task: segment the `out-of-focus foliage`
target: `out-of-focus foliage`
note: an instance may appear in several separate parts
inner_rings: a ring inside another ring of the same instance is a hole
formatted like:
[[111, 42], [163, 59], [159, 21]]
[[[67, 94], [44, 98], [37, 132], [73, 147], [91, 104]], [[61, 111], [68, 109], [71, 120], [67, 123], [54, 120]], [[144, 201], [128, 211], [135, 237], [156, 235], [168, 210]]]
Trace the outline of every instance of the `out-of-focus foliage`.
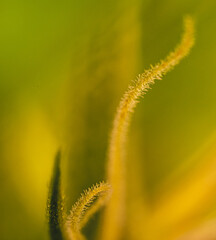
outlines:
[[[215, 151], [216, 93], [216, 76], [214, 63], [216, 54], [216, 34], [214, 30], [216, 26], [216, 4], [214, 0], [185, 0], [173, 1], [169, 0], [69, 1], [4, 1], [0, 3], [0, 117], [0, 185], [1, 189], [0, 212], [0, 227], [1, 239], [8, 240], [47, 239], [45, 210], [48, 186], [55, 153], [59, 146], [63, 149], [63, 184], [67, 197], [68, 207], [76, 200], [82, 190], [104, 178], [107, 141], [114, 113], [120, 97], [125, 90], [130, 80], [148, 66], [157, 62], [173, 47], [179, 38], [182, 16], [189, 13], [197, 19], [197, 41], [192, 55], [154, 87], [137, 109], [130, 133], [130, 143], [128, 149], [128, 167], [129, 189], [128, 202], [133, 195], [132, 209], [140, 206], [144, 212], [150, 209], [154, 212], [150, 225], [162, 229], [165, 237], [167, 229], [174, 225], [180, 228], [175, 231], [190, 230], [192, 235], [196, 228], [203, 225], [202, 229], [211, 228], [213, 221], [208, 220], [215, 217], [215, 184], [214, 171]], [[98, 219], [97, 217], [84, 229], [89, 236], [93, 236]], [[145, 228], [145, 216], [137, 216], [136, 221], [142, 221]], [[145, 193], [146, 203], [139, 198], [141, 190]], [[174, 199], [174, 206], [170, 205], [169, 199]]]

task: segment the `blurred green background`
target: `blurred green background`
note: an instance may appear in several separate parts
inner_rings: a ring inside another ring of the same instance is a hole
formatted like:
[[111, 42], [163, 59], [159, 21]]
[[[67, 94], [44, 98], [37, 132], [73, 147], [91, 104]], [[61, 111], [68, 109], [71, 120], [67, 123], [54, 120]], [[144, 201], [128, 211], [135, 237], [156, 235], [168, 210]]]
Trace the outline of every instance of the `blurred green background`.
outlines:
[[[57, 150], [61, 147], [63, 154], [62, 168], [64, 190], [68, 207], [77, 199], [82, 190], [105, 178], [106, 154], [109, 134], [117, 105], [129, 82], [151, 64], [155, 64], [174, 48], [182, 33], [182, 19], [185, 14], [192, 14], [196, 19], [196, 44], [190, 55], [161, 81], [157, 82], [137, 107], [129, 135], [128, 156], [137, 157], [142, 170], [141, 177], [149, 203], [154, 200], [161, 183], [193, 155], [214, 134], [216, 125], [216, 74], [215, 70], [216, 54], [216, 2], [212, 0], [134, 0], [102, 1], [96, 0], [72, 1], [50, 1], [46, 0], [30, 1], [3, 0], [0, 4], [0, 155], [0, 186], [1, 190], [0, 207], [0, 226], [1, 240], [11, 240], [48, 239], [45, 207], [54, 156]], [[91, 236], [97, 219], [93, 219], [87, 230]]]

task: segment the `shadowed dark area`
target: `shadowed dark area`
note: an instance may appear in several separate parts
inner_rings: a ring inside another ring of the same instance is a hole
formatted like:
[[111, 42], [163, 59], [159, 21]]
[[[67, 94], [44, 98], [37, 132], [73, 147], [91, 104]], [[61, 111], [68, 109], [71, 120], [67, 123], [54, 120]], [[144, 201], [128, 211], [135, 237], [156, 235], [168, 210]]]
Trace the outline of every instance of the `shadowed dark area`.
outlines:
[[47, 209], [48, 207], [49, 226], [50, 238], [52, 240], [63, 240], [63, 236], [61, 228], [62, 218], [63, 218], [62, 213], [62, 206], [61, 187], [61, 181], [60, 176], [61, 178], [60, 165], [61, 153], [59, 150], [56, 156], [55, 163], [53, 171], [53, 177], [51, 182], [49, 199], [48, 200], [48, 204]]

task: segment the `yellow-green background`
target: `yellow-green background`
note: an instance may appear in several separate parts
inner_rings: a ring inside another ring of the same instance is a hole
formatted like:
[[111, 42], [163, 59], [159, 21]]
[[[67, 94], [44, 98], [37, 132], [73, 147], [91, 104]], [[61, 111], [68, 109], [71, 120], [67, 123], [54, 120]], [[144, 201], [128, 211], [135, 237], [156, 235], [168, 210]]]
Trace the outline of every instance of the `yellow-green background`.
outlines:
[[[0, 210], [0, 239], [7, 240], [18, 239], [22, 240], [47, 239], [47, 230], [45, 212], [47, 194], [55, 152], [61, 147], [63, 156], [62, 162], [63, 184], [68, 208], [76, 200], [82, 190], [105, 178], [106, 154], [109, 134], [116, 107], [129, 82], [151, 64], [155, 64], [171, 50], [179, 40], [182, 30], [182, 19], [185, 14], [192, 14], [196, 19], [196, 44], [190, 55], [161, 81], [156, 83], [139, 105], [134, 116], [129, 134], [130, 139], [128, 146], [129, 156], [136, 156], [140, 163], [145, 192], [149, 202], [157, 197], [157, 190], [162, 182], [176, 169], [181, 165], [208, 140], [215, 131], [216, 117], [216, 2], [212, 0], [135, 0], [101, 1], [97, 0], [29, 1], [2, 0], [0, 4]], [[88, 232], [92, 231], [97, 221], [93, 220], [89, 227]], [[128, 156], [128, 161], [135, 161]]]

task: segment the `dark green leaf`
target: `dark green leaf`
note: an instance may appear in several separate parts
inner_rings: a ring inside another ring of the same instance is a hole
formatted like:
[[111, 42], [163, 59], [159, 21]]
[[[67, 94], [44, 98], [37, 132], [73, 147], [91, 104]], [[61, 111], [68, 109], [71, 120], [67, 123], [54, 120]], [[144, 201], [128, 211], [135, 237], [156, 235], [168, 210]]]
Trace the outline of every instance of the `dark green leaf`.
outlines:
[[61, 155], [60, 151], [56, 154], [55, 163], [53, 171], [53, 176], [51, 181], [49, 197], [48, 198], [47, 209], [49, 222], [49, 226], [50, 236], [51, 240], [64, 240], [62, 228], [63, 222], [63, 207], [61, 191], [61, 176], [60, 165]]

